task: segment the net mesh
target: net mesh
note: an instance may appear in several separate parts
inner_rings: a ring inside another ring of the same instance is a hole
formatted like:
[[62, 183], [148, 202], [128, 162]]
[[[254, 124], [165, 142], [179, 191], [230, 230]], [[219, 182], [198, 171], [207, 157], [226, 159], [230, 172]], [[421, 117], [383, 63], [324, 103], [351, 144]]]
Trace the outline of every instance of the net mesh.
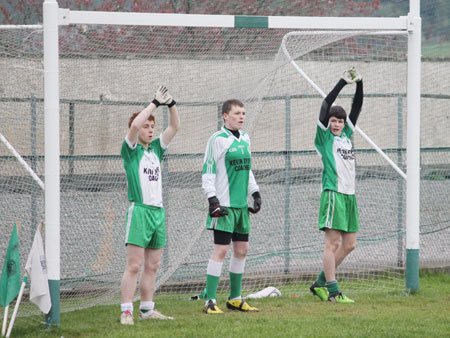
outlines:
[[[181, 129], [172, 142], [163, 163], [163, 196], [166, 213], [168, 244], [164, 251], [157, 282], [158, 292], [193, 293], [201, 291], [205, 284], [206, 267], [212, 248], [212, 234], [205, 229], [207, 202], [201, 187], [201, 168], [207, 140], [221, 125], [220, 107], [224, 100], [237, 97], [245, 102], [248, 114], [244, 130], [248, 131], [252, 140], [253, 169], [263, 197], [263, 209], [252, 218], [252, 230], [244, 280], [244, 295], [269, 285], [280, 287], [285, 294], [305, 292], [320, 270], [324, 238], [316, 228], [321, 184], [321, 163], [313, 145], [321, 96], [291, 64], [292, 59], [324, 93], [330, 91], [345, 69], [355, 65], [364, 76], [365, 99], [358, 124], [403, 170], [406, 162], [406, 37], [358, 33], [307, 32], [285, 36], [288, 30], [94, 26], [80, 25], [60, 28], [61, 238], [61, 311], [119, 302], [119, 286], [125, 263], [124, 231], [126, 210], [128, 206], [126, 178], [119, 154], [130, 115], [146, 106], [158, 84], [165, 84], [177, 101], [181, 119]], [[361, 228], [357, 247], [339, 268], [338, 280], [348, 292], [403, 289], [405, 217], [405, 182], [356, 132], [353, 139], [357, 160], [357, 195]], [[42, 30], [0, 30], [1, 75], [4, 80], [0, 94], [0, 131], [44, 181], [44, 138]], [[449, 74], [445, 62], [424, 62], [424, 91], [427, 95], [422, 102], [421, 263], [423, 267], [448, 265], [449, 211], [449, 163], [448, 118], [442, 123], [440, 114], [448, 104], [448, 87], [440, 87]], [[0, 148], [0, 183], [1, 227], [8, 235], [14, 223], [19, 225], [22, 266], [26, 260], [37, 224], [44, 219], [43, 191], [2, 144]], [[156, 113], [156, 136], [169, 123], [167, 110], [160, 107]], [[336, 102], [349, 110], [355, 87], [346, 86]], [[228, 255], [222, 271], [221, 288], [227, 289]], [[19, 315], [36, 314], [36, 307], [26, 303]], [[0, 242], [0, 252], [6, 252], [7, 240]]]

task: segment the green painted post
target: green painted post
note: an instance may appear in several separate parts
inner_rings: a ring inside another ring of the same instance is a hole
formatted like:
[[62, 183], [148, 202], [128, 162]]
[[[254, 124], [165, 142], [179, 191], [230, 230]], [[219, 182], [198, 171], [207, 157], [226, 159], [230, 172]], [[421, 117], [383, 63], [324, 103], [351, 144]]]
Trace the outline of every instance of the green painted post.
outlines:
[[416, 292], [419, 288], [419, 249], [407, 249], [406, 252], [406, 289], [411, 292]]
[[[30, 108], [31, 110], [31, 145], [31, 168], [35, 173], [37, 169], [37, 156], [36, 143], [37, 145], [36, 138], [36, 122], [37, 118], [36, 109], [36, 98], [34, 94], [31, 94]], [[32, 242], [34, 238], [34, 231], [37, 227], [37, 205], [38, 193], [37, 189], [41, 189], [35, 185], [32, 185], [31, 190], [31, 229], [30, 233]]]
[[[162, 185], [162, 190], [163, 204], [166, 211], [168, 210], [169, 206], [169, 197], [168, 199], [169, 191], [169, 186], [168, 181], [169, 177], [169, 159], [166, 153], [164, 160], [162, 164], [162, 178], [163, 176]], [[169, 267], [169, 254], [170, 236], [166, 236], [166, 244], [163, 249], [162, 265], [165, 272]], [[168, 126], [168, 114], [169, 114], [167, 106], [163, 106], [163, 126], [162, 130], [165, 130]], [[166, 213], [166, 224], [169, 224], [170, 213]]]
[[47, 327], [54, 326], [60, 326], [60, 280], [49, 280], [49, 288], [52, 306], [50, 311], [46, 316], [46, 323]]
[[268, 28], [268, 17], [266, 16], [234, 16], [235, 20], [234, 27], [237, 28]]
[[[397, 175], [397, 198], [398, 202], [397, 213], [397, 267], [401, 268], [404, 264], [403, 259], [404, 252], [403, 239], [403, 212], [404, 208], [403, 203], [403, 187], [404, 185], [403, 178]], [[400, 169], [403, 169], [403, 98], [402, 94], [399, 94], [397, 99], [398, 103], [398, 131], [397, 160], [397, 164]]]
[[74, 172], [74, 154], [75, 122], [75, 103], [71, 102], [69, 104], [69, 157], [69, 175], [71, 179], [73, 177], [72, 176]]
[[291, 120], [291, 100], [290, 96], [286, 95], [285, 100], [285, 207], [284, 218], [285, 216], [284, 225], [284, 258], [285, 264], [284, 269], [284, 273], [288, 274], [290, 270], [290, 195], [291, 173], [291, 126], [290, 128]]
[[222, 125], [222, 108], [221, 104], [218, 104], [217, 109], [217, 130], [220, 130]]

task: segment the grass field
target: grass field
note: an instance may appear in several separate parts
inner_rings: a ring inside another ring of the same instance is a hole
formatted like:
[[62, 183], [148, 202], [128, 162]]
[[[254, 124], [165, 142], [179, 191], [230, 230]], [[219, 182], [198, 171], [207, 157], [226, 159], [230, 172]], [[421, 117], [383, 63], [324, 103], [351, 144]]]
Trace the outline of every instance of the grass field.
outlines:
[[[421, 273], [420, 291], [415, 294], [406, 294], [405, 292], [359, 293], [350, 297], [355, 299], [356, 304], [335, 304], [324, 302], [310, 295], [302, 295], [298, 297], [280, 297], [252, 300], [251, 304], [261, 309], [260, 313], [243, 313], [228, 311], [225, 307], [226, 294], [219, 296], [218, 303], [226, 313], [222, 315], [208, 316], [202, 313], [203, 301], [188, 301], [188, 295], [161, 295], [156, 298], [157, 307], [162, 313], [176, 317], [174, 321], [159, 321], [155, 320], [139, 321], [133, 326], [123, 326], [119, 324], [119, 306], [99, 306], [84, 310], [61, 314], [61, 328], [46, 329], [43, 325], [37, 324], [36, 319], [20, 319], [12, 333], [12, 337], [178, 337], [358, 337], [450, 337], [450, 274], [440, 273]], [[137, 318], [138, 303], [135, 303], [135, 318]], [[27, 321], [35, 322], [31, 326]]]
[[422, 47], [422, 55], [423, 57], [440, 58], [449, 58], [450, 56], [450, 42], [444, 42], [446, 41], [443, 42], [429, 45], [425, 44]]

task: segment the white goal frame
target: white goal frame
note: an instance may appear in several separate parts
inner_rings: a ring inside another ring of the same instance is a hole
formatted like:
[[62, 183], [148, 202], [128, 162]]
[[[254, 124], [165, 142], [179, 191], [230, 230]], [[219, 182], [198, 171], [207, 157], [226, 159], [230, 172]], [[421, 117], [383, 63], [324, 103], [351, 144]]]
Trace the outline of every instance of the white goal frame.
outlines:
[[128, 13], [89, 11], [72, 11], [68, 9], [60, 9], [56, 0], [45, 0], [43, 7], [44, 51], [45, 171], [45, 221], [46, 225], [45, 240], [48, 274], [52, 300], [52, 309], [47, 317], [47, 325], [60, 325], [59, 306], [60, 256], [60, 168], [59, 113], [59, 74], [58, 27], [73, 24], [135, 25], [156, 26], [215, 27], [299, 29], [338, 30], [390, 31], [401, 32], [408, 35], [407, 86], [407, 167], [406, 214], [406, 289], [414, 291], [419, 288], [419, 230], [420, 190], [420, 96], [421, 74], [421, 33], [420, 0], [410, 0], [410, 11], [408, 16], [381, 18], [353, 17], [308, 17], [205, 15], [148, 13]]

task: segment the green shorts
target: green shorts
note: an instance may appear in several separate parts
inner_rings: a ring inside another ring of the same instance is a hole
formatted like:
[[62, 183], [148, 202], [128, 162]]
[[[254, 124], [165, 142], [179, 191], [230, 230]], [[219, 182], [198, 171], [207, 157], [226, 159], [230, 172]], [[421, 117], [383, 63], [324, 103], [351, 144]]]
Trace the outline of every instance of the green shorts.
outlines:
[[321, 230], [332, 229], [347, 232], [359, 232], [359, 220], [356, 199], [355, 195], [348, 195], [328, 190], [322, 192], [321, 197], [319, 215], [319, 229]]
[[166, 243], [165, 214], [164, 208], [156, 207], [142, 204], [132, 203], [130, 207], [128, 208], [126, 218], [125, 244], [132, 244], [140, 247], [147, 248], [158, 249], [164, 247]]
[[227, 216], [217, 217], [219, 218], [214, 217], [212, 218], [208, 213], [206, 228], [209, 230], [218, 230], [231, 233], [248, 234], [250, 233], [250, 219], [249, 214], [248, 207], [241, 208], [237, 208], [225, 207], [229, 214]]

